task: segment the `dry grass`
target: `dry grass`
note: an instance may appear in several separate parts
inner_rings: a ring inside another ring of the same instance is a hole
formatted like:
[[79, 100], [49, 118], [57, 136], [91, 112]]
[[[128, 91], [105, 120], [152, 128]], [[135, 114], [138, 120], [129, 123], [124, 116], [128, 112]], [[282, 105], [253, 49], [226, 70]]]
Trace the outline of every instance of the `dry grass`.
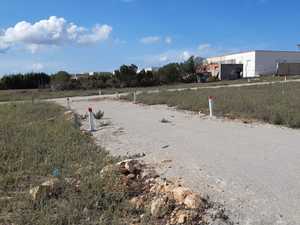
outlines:
[[[66, 97], [85, 96], [98, 95], [100, 90], [81, 90], [59, 91], [52, 91], [49, 89], [42, 89], [38, 90], [36, 89], [34, 90], [0, 90], [0, 102], [9, 101], [29, 100], [36, 99], [46, 99]], [[241, 80], [227, 81], [221, 81], [209, 83], [192, 83], [186, 84], [182, 83], [178, 84], [166, 85], [151, 87], [126, 88], [119, 89], [113, 88], [102, 89], [102, 94], [113, 94], [117, 92], [120, 93], [138, 91], [162, 90], [182, 88], [205, 87], [210, 86], [235, 84], [248, 83], [248, 79], [239, 79]], [[251, 83], [270, 81], [281, 81], [285, 79], [283, 77], [279, 77], [267, 76], [268, 77], [263, 77], [250, 80]], [[287, 78], [290, 80], [293, 79], [299, 79], [300, 76], [291, 76]]]
[[[258, 86], [210, 89], [204, 89], [193, 91], [189, 90], [185, 91], [169, 92], [164, 92], [149, 94], [145, 94], [138, 95], [137, 101], [146, 104], [165, 104], [187, 110], [200, 111], [207, 114], [208, 112], [208, 96], [215, 96], [216, 98], [214, 106], [214, 111], [217, 116], [223, 116], [233, 118], [254, 119], [274, 124], [283, 125], [293, 128], [300, 128], [300, 83], [285, 83], [281, 84]], [[130, 99], [133, 97], [129, 96], [126, 98]]]
[[[117, 160], [101, 148], [96, 146], [90, 137], [82, 134], [72, 123], [64, 120], [62, 108], [55, 105], [43, 103], [33, 104], [28, 103], [24, 104], [9, 104], [1, 105], [0, 112], [0, 224], [6, 225], [13, 224], [21, 225], [26, 224], [56, 225], [79, 224], [120, 225], [137, 213], [128, 206], [128, 193], [120, 183], [120, 178], [118, 174], [112, 174], [108, 177], [100, 177], [99, 173], [103, 167]], [[30, 187], [36, 186], [50, 177], [54, 170], [59, 171], [60, 180], [64, 184], [66, 178], [80, 179], [80, 192], [71, 185], [65, 185], [65, 189], [61, 195], [55, 198], [40, 202], [33, 202], [29, 197], [29, 191]]]

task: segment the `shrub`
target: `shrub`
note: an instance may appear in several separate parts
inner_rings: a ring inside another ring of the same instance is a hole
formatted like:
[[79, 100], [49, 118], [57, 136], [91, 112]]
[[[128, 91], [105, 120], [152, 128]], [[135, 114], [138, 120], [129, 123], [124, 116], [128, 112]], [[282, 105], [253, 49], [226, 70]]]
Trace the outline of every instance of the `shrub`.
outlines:
[[98, 120], [102, 119], [104, 115], [104, 111], [99, 110], [98, 112], [94, 113], [94, 118]]

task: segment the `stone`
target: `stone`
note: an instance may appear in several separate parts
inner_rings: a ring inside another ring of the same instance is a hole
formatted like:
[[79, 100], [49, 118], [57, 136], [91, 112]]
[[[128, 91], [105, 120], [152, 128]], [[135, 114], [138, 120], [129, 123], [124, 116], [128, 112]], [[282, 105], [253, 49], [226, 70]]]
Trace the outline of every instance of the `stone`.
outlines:
[[40, 185], [31, 189], [30, 190], [29, 192], [31, 196], [34, 201], [40, 201], [50, 197], [59, 195], [60, 194], [62, 190], [62, 186], [60, 180], [57, 178], [51, 178]]
[[154, 179], [159, 177], [159, 176], [155, 170], [153, 169], [147, 169], [149, 170], [145, 170], [141, 172], [141, 179], [145, 180], [154, 178]]
[[125, 175], [132, 174], [136, 174], [136, 175], [140, 173], [142, 169], [142, 166], [140, 162], [136, 160], [130, 160], [132, 159], [128, 160], [127, 160], [117, 163], [118, 168], [119, 172]]
[[162, 198], [163, 197], [159, 197], [155, 199], [154, 199], [151, 204], [151, 215], [157, 218], [162, 218], [167, 212], [167, 210], [166, 199]]
[[134, 174], [130, 174], [126, 177], [129, 179], [133, 179], [132, 180], [136, 178], [136, 175]]
[[66, 111], [64, 114], [65, 119], [68, 121], [70, 121], [74, 119], [74, 113], [71, 111]]
[[183, 187], [177, 187], [172, 190], [173, 196], [175, 200], [178, 204], [183, 204], [185, 199], [188, 195], [192, 194], [191, 190], [187, 188]]
[[140, 163], [138, 162], [140, 161], [134, 160], [130, 160], [125, 163], [125, 167], [129, 173], [135, 174], [139, 173], [142, 169], [142, 167]]
[[106, 166], [100, 171], [100, 176], [103, 177], [108, 176], [106, 175], [111, 175], [115, 169], [116, 169], [114, 165], [111, 164]]
[[143, 197], [135, 197], [130, 200], [130, 204], [136, 209], [139, 210], [137, 209], [142, 209], [144, 206], [144, 202]]
[[201, 199], [199, 195], [192, 193], [194, 194], [191, 194], [187, 195], [185, 199], [184, 200], [184, 204], [187, 208], [192, 209], [197, 209], [201, 207], [201, 203], [202, 203]]
[[197, 217], [197, 213], [193, 211], [186, 210], [180, 209], [175, 209], [171, 215], [170, 222], [170, 224], [175, 225], [179, 224], [190, 223], [192, 221]]

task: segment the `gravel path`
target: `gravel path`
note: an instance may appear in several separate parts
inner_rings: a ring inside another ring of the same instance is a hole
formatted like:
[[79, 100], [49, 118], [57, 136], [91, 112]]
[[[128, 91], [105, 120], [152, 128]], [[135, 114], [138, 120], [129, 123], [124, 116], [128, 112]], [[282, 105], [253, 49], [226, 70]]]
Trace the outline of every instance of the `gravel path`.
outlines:
[[[263, 124], [245, 124], [235, 121], [229, 121], [218, 119], [211, 119], [188, 112], [179, 111], [163, 106], [151, 106], [135, 105], [131, 103], [108, 100], [92, 100], [86, 101], [73, 102], [71, 107], [83, 115], [90, 105], [96, 110], [100, 109], [105, 111], [105, 121], [109, 123], [108, 126], [100, 127], [98, 131], [94, 133], [98, 143], [105, 147], [115, 155], [121, 155], [141, 153], [146, 153], [145, 161], [156, 164], [162, 174], [170, 179], [181, 178], [185, 184], [204, 195], [209, 195], [213, 200], [224, 204], [229, 211], [231, 218], [243, 225], [295, 225], [300, 224], [300, 131]], [[168, 119], [171, 123], [160, 123], [162, 118]], [[66, 100], [55, 100], [61, 104], [65, 104]]]

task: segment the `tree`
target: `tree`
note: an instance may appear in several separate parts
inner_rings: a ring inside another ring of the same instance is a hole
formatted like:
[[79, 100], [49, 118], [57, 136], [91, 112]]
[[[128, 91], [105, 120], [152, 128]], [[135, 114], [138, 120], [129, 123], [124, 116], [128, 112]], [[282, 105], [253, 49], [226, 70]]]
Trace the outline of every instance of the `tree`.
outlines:
[[126, 87], [136, 86], [137, 84], [137, 74], [138, 68], [136, 65], [132, 64], [130, 65], [122, 65], [119, 70], [116, 70], [115, 73], [116, 78], [121, 82], [121, 86]]
[[68, 72], [64, 71], [60, 71], [53, 75], [52, 74], [51, 81], [51, 88], [56, 90], [60, 90], [71, 89], [72, 85], [73, 87], [71, 80], [71, 76]]
[[50, 76], [44, 73], [30, 73], [26, 74], [13, 74], [4, 76], [1, 80], [1, 88], [4, 89], [29, 89], [44, 88], [48, 86], [50, 82]]
[[158, 71], [160, 82], [165, 83], [172, 83], [180, 81], [180, 72], [181, 74], [180, 65], [177, 63], [170, 63], [160, 68]]
[[144, 87], [148, 86], [152, 86], [156, 84], [159, 84], [159, 82], [156, 78], [153, 72], [151, 71], [145, 71], [144, 69], [142, 70], [137, 74], [137, 78], [138, 86], [142, 86]]
[[188, 60], [180, 64], [181, 70], [183, 73], [187, 74], [191, 74], [195, 73], [195, 69], [196, 69], [195, 65], [194, 56], [191, 56]]

